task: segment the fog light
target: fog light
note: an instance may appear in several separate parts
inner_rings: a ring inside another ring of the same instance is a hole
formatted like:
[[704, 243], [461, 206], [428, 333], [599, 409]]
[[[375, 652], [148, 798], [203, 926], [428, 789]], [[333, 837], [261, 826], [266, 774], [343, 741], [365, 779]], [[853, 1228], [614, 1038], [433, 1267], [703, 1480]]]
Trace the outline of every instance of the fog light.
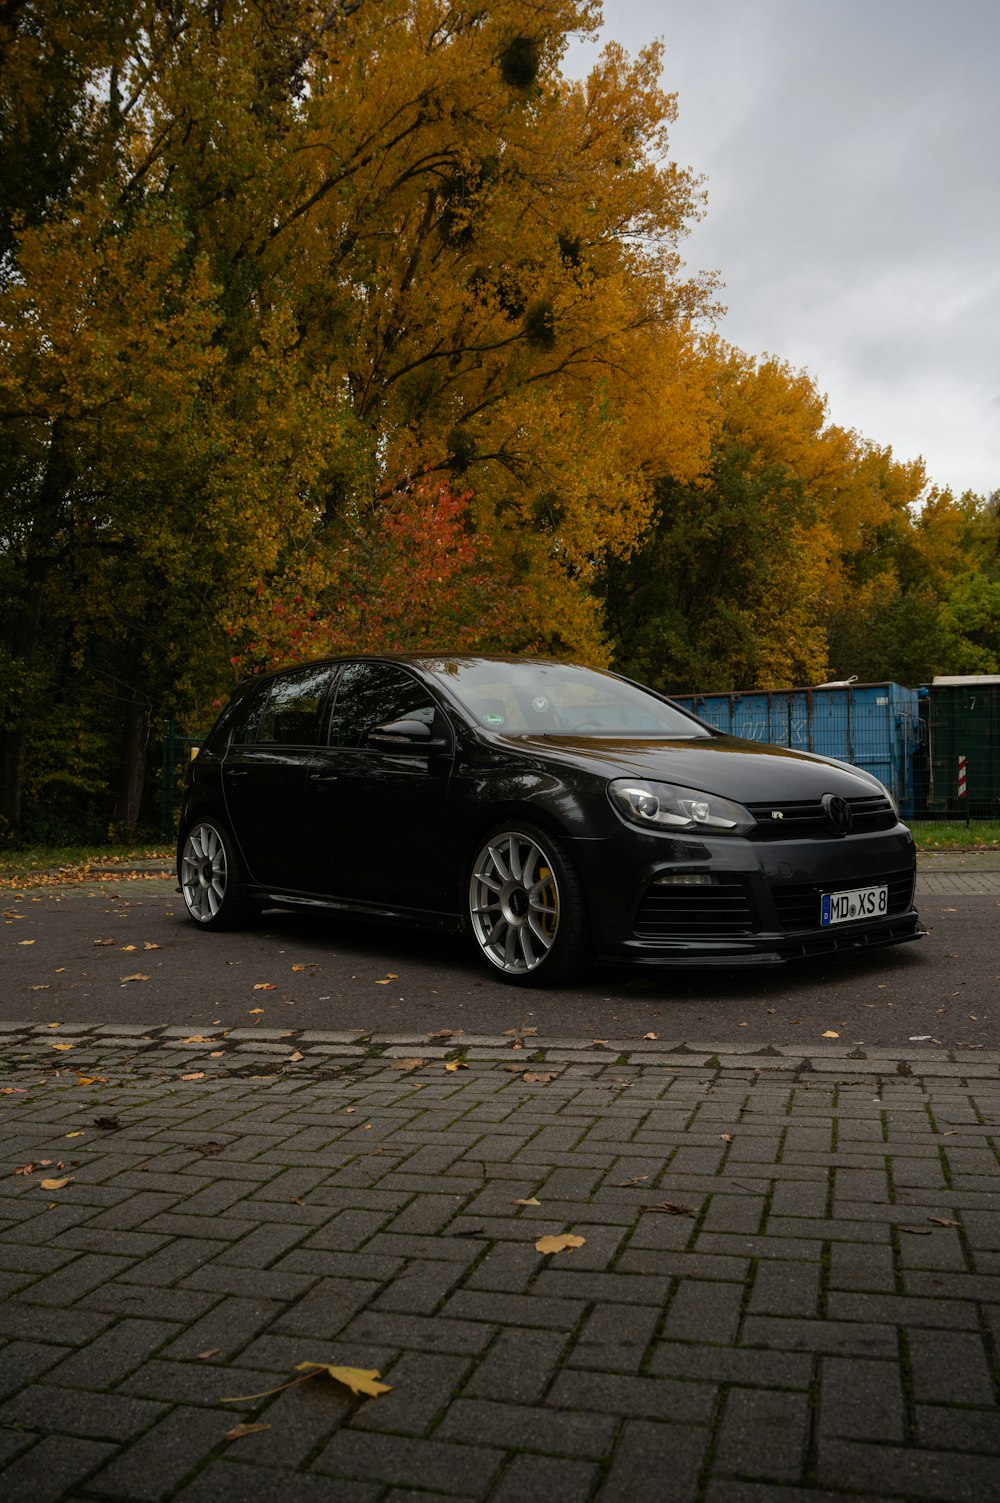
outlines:
[[704, 872], [684, 873], [662, 875], [656, 878], [653, 885], [658, 886], [671, 886], [680, 887], [713, 885], [716, 879], [712, 874]]

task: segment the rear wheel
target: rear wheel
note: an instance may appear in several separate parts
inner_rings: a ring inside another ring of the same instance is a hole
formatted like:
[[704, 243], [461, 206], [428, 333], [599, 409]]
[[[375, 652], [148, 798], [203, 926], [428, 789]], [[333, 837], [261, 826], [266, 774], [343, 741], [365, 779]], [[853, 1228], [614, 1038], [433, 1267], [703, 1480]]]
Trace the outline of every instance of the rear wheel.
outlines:
[[472, 935], [482, 956], [508, 981], [525, 985], [551, 985], [567, 979], [582, 966], [587, 956], [582, 888], [572, 863], [556, 839], [528, 824], [500, 827], [489, 835], [474, 859], [468, 884], [467, 909]]
[[224, 929], [237, 927], [248, 919], [252, 911], [243, 897], [241, 871], [232, 836], [222, 823], [211, 819], [202, 819], [193, 824], [184, 839], [179, 866], [180, 887], [189, 916], [201, 927], [208, 929]]

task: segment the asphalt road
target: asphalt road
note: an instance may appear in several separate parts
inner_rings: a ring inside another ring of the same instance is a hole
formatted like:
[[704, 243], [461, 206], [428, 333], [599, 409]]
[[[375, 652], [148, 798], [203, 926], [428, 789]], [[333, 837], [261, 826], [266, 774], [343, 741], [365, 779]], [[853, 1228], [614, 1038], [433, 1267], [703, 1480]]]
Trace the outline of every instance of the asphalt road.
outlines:
[[202, 934], [187, 919], [171, 879], [130, 878], [0, 895], [0, 1023], [116, 1023], [338, 1030], [400, 1035], [447, 1030], [494, 1034], [529, 1025], [543, 1037], [629, 1039], [653, 1033], [666, 1042], [726, 1041], [810, 1047], [832, 1032], [848, 1044], [903, 1045], [919, 1040], [947, 1047], [1000, 1047], [1000, 877], [989, 891], [969, 892], [947, 877], [935, 877], [919, 903], [926, 939], [833, 962], [807, 962], [763, 973], [670, 971], [654, 975], [607, 969], [596, 971], [580, 985], [550, 991], [516, 988], [493, 978], [462, 940], [373, 927], [323, 916], [270, 912], [257, 929], [231, 934]]

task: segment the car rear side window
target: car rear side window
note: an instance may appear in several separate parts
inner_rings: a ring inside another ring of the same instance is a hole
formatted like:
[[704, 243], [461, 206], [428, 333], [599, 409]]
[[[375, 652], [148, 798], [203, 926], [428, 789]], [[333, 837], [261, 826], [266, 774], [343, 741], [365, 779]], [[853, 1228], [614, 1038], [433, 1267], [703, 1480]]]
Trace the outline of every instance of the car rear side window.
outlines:
[[255, 734], [250, 727], [248, 737], [259, 743], [305, 746], [316, 745], [319, 735], [320, 712], [334, 669], [329, 665], [311, 665], [279, 676], [272, 680], [257, 720]]

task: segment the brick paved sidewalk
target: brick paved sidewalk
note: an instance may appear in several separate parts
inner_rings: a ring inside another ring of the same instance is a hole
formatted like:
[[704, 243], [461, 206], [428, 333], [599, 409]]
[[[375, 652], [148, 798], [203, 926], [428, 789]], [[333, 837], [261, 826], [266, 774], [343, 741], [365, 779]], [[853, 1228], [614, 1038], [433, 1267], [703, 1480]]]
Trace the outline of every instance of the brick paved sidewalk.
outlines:
[[[0, 1048], [4, 1156], [0, 1213], [0, 1460], [4, 1500], [182, 1500], [186, 1503], [413, 1503], [443, 1499], [512, 1502], [817, 1503], [837, 1498], [989, 1501], [1000, 1498], [999, 1350], [1000, 1342], [1000, 1054], [909, 1046], [909, 1051], [741, 1052], [671, 1040], [596, 1043], [528, 1037], [378, 1040], [245, 1030], [194, 1040], [178, 1029], [6, 1028]], [[363, 1401], [323, 1376], [265, 1398], [222, 1399], [278, 1388], [305, 1360], [379, 1370], [392, 1391]], [[539, 1236], [569, 1231], [586, 1240], [571, 1252], [538, 1253]], [[227, 1440], [239, 1422], [268, 1427]]]

